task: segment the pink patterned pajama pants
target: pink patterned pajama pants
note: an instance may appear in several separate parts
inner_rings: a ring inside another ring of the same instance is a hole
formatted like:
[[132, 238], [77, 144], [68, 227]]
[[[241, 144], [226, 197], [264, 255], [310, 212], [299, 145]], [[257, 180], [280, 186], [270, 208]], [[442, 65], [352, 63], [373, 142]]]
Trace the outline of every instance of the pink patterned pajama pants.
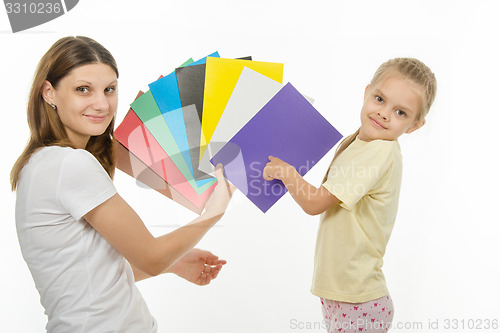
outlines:
[[372, 333], [387, 332], [391, 326], [392, 321], [394, 314], [394, 309], [392, 300], [390, 296], [384, 296], [384, 297], [363, 303], [347, 303], [321, 298], [322, 310], [328, 333], [341, 332]]

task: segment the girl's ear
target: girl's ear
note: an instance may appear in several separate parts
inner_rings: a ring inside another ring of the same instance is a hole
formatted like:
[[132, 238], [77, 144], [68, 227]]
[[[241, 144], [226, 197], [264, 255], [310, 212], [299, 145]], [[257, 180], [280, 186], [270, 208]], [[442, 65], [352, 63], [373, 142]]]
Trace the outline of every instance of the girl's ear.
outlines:
[[417, 130], [423, 126], [425, 125], [426, 121], [427, 120], [423, 119], [418, 121], [413, 125], [413, 126], [408, 129], [405, 133], [409, 134]]
[[49, 104], [54, 103], [55, 101], [55, 90], [51, 83], [47, 80], [46, 79], [43, 83], [42, 88], [42, 96], [45, 101]]
[[364, 95], [364, 99], [366, 99], [368, 93], [371, 87], [371, 86], [372, 85], [368, 84], [365, 89]]

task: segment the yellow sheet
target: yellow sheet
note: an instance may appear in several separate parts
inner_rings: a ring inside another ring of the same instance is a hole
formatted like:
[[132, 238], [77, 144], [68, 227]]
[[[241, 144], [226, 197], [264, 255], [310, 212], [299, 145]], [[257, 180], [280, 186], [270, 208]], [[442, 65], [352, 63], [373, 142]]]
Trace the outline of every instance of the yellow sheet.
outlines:
[[265, 62], [245, 60], [207, 57], [206, 65], [205, 86], [201, 129], [200, 152], [200, 161], [205, 152], [208, 143], [209, 143], [229, 99], [244, 67], [247, 67], [282, 84], [284, 64], [280, 63]]

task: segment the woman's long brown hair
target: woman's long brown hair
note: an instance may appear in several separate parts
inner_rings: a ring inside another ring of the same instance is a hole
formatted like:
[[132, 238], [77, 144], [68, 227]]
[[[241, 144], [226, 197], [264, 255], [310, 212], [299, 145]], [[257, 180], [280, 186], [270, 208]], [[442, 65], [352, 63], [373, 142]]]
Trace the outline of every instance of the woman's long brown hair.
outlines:
[[[74, 37], [64, 37], [54, 43], [41, 59], [38, 65], [31, 88], [28, 101], [27, 114], [28, 125], [31, 134], [26, 147], [13, 166], [10, 177], [12, 190], [17, 188], [20, 172], [35, 151], [41, 147], [52, 146], [74, 147], [69, 140], [58, 114], [42, 97], [42, 88], [45, 80], [49, 81], [53, 87], [57, 88], [58, 83], [74, 69], [87, 64], [100, 63], [108, 65], [113, 69], [118, 77], [118, 71], [116, 63], [110, 52], [91, 38], [80, 36]], [[113, 177], [115, 169], [114, 148], [113, 141], [114, 119], [102, 135], [91, 137], [85, 149], [95, 156], [109, 175]]]

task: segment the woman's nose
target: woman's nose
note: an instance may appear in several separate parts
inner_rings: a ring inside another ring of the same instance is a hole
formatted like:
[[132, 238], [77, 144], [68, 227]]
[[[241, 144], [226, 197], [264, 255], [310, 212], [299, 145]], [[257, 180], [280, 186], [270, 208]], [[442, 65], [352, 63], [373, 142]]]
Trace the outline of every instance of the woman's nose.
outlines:
[[102, 94], [98, 94], [94, 103], [94, 107], [96, 110], [103, 111], [108, 111], [109, 109], [109, 103], [107, 98], [105, 94], [103, 92]]

